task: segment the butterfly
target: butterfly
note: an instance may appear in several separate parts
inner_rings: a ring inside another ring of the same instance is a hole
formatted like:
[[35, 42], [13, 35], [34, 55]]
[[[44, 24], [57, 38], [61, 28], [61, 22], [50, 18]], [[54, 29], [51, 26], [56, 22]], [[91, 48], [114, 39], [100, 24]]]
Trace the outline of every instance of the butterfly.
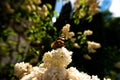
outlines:
[[60, 48], [64, 46], [65, 46], [64, 41], [65, 39], [61, 37], [58, 38], [58, 39], [51, 43], [51, 48], [55, 49]]

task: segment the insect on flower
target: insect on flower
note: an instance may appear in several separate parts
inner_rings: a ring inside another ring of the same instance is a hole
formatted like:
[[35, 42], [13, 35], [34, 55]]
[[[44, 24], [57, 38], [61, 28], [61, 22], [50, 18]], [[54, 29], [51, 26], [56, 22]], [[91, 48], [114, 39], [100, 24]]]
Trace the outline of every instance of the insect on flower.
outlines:
[[59, 37], [57, 40], [51, 43], [51, 48], [55, 49], [60, 48], [64, 46], [64, 40], [66, 40], [62, 37]]

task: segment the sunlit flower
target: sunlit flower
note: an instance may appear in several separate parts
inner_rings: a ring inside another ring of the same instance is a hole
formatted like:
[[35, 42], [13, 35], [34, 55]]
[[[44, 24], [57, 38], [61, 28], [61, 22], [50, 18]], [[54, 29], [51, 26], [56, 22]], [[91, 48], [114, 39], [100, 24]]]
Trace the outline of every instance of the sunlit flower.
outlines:
[[76, 0], [74, 3], [74, 11], [76, 11], [80, 6], [80, 0]]
[[71, 80], [101, 80], [96, 76], [92, 76], [92, 77], [88, 75], [88, 74], [83, 72], [79, 72], [76, 68], [72, 67], [71, 67], [67, 69], [68, 75], [68, 79]]
[[67, 72], [65, 68], [61, 67], [59, 67], [51, 66], [51, 68], [50, 66], [44, 74], [42, 80], [68, 80], [66, 79], [67, 73]]
[[99, 12], [100, 12], [100, 8], [99, 10], [98, 5], [100, 3], [97, 2], [92, 4], [91, 4], [89, 8], [89, 12], [87, 12], [91, 15], [94, 15]]
[[87, 49], [88, 47], [88, 52], [91, 53], [95, 53], [97, 51], [95, 50], [101, 47], [101, 45], [100, 44], [93, 41], [91, 41], [93, 42], [89, 41], [87, 42], [88, 46]]
[[80, 45], [78, 43], [74, 43], [74, 47], [76, 48], [80, 48]]
[[63, 26], [62, 31], [64, 33], [71, 31], [70, 30], [70, 24], [65, 24], [67, 25]]
[[45, 5], [41, 6], [43, 7], [38, 7], [38, 11], [39, 9], [38, 13], [41, 17], [43, 20], [47, 15], [47, 6]]
[[105, 78], [102, 80], [112, 80], [109, 78]]
[[63, 25], [62, 32], [61, 36], [65, 38], [66, 40], [70, 39], [75, 35], [74, 32], [69, 32], [70, 30], [70, 24], [66, 24], [64, 27]]
[[67, 72], [65, 68], [67, 67], [67, 65], [73, 60], [71, 58], [72, 52], [67, 50], [66, 48], [62, 47], [63, 48], [59, 48], [55, 50], [53, 50], [50, 52], [45, 53], [43, 57], [44, 66], [45, 65], [47, 65], [47, 70], [43, 76], [43, 80], [66, 80], [66, 78]]
[[50, 52], [45, 53], [43, 57], [43, 61], [46, 66], [51, 67], [49, 66], [54, 65], [60, 67], [65, 67], [73, 60], [71, 58], [72, 52], [67, 50], [67, 49], [63, 47], [61, 48], [56, 49], [58, 50], [53, 50]]
[[32, 65], [31, 65], [28, 63], [20, 62], [22, 63], [19, 63], [15, 64], [14, 69], [14, 75], [20, 78], [28, 74], [33, 70]]
[[23, 80], [41, 80], [43, 75], [46, 70], [45, 68], [40, 68], [36, 66], [37, 67], [33, 67], [33, 71], [31, 71], [31, 73], [27, 75], [26, 75], [20, 79]]
[[65, 47], [61, 47], [61, 48], [56, 49], [45, 53], [43, 57], [43, 63], [41, 63], [39, 67], [35, 66], [36, 67], [32, 67], [29, 63], [25, 63], [23, 62], [15, 64], [15, 74], [18, 78], [19, 77], [20, 80], [101, 80], [96, 76], [91, 76], [86, 73], [82, 72], [79, 72], [76, 68], [72, 67], [71, 67], [67, 69], [66, 70], [67, 65], [72, 61], [71, 55], [72, 57], [72, 52], [67, 50]]
[[89, 30], [86, 30], [82, 33], [87, 36], [88, 34], [88, 36], [93, 34], [93, 31]]
[[99, 12], [100, 12], [100, 9], [98, 8], [99, 2], [96, 0], [86, 0], [86, 2], [89, 7], [89, 11], [87, 12], [91, 15], [94, 15]]
[[45, 67], [49, 67], [51, 65], [52, 61], [52, 56], [51, 52], [46, 52], [44, 55], [42, 61], [43, 59], [44, 65]]

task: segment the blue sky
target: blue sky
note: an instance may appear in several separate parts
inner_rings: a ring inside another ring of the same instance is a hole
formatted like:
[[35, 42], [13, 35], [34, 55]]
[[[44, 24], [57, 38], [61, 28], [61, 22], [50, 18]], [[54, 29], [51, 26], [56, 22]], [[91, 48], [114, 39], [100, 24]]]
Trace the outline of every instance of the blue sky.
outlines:
[[[113, 17], [120, 17], [120, 0], [97, 0], [100, 1], [100, 4], [99, 4], [101, 12], [103, 12], [103, 11], [108, 9], [109, 11], [113, 13]], [[69, 0], [63, 0], [65, 1], [60, 0], [58, 1], [57, 1], [55, 10], [56, 10], [59, 14], [61, 10], [63, 5], [68, 2], [66, 1], [69, 1]], [[72, 7], [75, 0], [71, 0], [70, 1], [71, 1]]]
[[109, 9], [109, 8], [111, 5], [111, 0], [98, 0], [101, 2], [99, 4], [101, 12], [105, 11], [105, 10]]

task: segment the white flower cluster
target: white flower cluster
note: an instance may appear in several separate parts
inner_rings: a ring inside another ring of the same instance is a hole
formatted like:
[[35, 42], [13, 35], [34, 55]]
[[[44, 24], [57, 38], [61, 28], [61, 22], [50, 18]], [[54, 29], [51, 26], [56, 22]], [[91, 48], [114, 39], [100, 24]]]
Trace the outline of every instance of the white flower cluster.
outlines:
[[73, 60], [71, 58], [72, 52], [67, 50], [67, 49], [63, 47], [61, 48], [56, 49], [58, 50], [53, 50], [50, 52], [45, 53], [43, 57], [44, 66], [45, 64], [46, 66], [47, 67], [53, 66], [62, 67], [67, 67], [67, 65]]
[[105, 78], [102, 80], [112, 80], [109, 78]]
[[93, 33], [93, 31], [89, 30], [86, 30], [82, 33], [87, 36], [94, 34]]
[[99, 12], [100, 12], [100, 9], [98, 8], [99, 2], [96, 1], [98, 0], [86, 0], [86, 2], [89, 6], [89, 11], [87, 12], [91, 15], [94, 15]]
[[95, 50], [101, 47], [102, 46], [98, 43], [93, 41], [89, 41], [87, 42], [88, 44], [88, 52], [91, 53], [95, 53], [97, 51]]
[[43, 63], [39, 65], [41, 66], [37, 67], [32, 67], [29, 63], [25, 63], [23, 62], [15, 64], [14, 71], [15, 71], [15, 75], [18, 77], [19, 77], [20, 80], [101, 80], [96, 76], [90, 76], [87, 74], [83, 72], [79, 72], [76, 68], [72, 67], [71, 67], [67, 69], [66, 70], [67, 65], [73, 60], [71, 58], [72, 52], [67, 50], [65, 47], [61, 47], [63, 48], [59, 48], [55, 50], [53, 50], [50, 52], [46, 52], [43, 57]]
[[61, 36], [65, 38], [66, 40], [71, 39], [73, 39], [71, 38], [75, 35], [74, 32], [69, 32], [70, 30], [70, 24], [66, 24], [64, 27], [63, 25], [62, 32]]
[[32, 13], [36, 15], [39, 15], [43, 20], [48, 14], [47, 15], [47, 10], [48, 10], [46, 5], [38, 6], [43, 2], [40, 0], [25, 0], [27, 1], [23, 1], [22, 5], [20, 6], [22, 10], [24, 10], [28, 12], [28, 13]]
[[76, 11], [80, 6], [80, 0], [75, 0], [74, 4], [75, 8], [74, 6], [74, 11]]
[[19, 77], [20, 78], [30, 73], [33, 69], [32, 65], [31, 65], [28, 63], [20, 62], [22, 63], [16, 63], [14, 68], [14, 72], [15, 76]]
[[76, 68], [72, 67], [71, 67], [67, 70], [68, 74], [69, 80], [101, 80], [96, 76], [90, 76], [86, 73], [82, 72], [79, 72]]
[[36, 66], [37, 67], [33, 67], [33, 70], [28, 74], [22, 77], [20, 80], [42, 80], [42, 77], [46, 70], [45, 68], [40, 68]]
[[47, 69], [42, 78], [42, 80], [68, 80], [67, 77], [67, 70], [65, 68], [61, 67], [58, 67], [52, 66], [48, 68]]
[[[87, 14], [92, 15], [92, 16], [95, 15], [97, 13], [100, 12], [100, 9], [98, 8], [99, 3], [98, 0], [83, 0], [82, 2], [81, 0], [75, 0], [75, 2], [74, 2], [74, 12], [77, 11], [79, 9], [79, 15], [77, 15], [78, 16], [78, 18], [82, 18], [85, 17]], [[85, 9], [88, 8], [88, 11]], [[84, 6], [84, 7], [83, 6]], [[81, 7], [81, 8], [80, 7]], [[79, 8], [80, 8], [80, 9]], [[83, 8], [84, 8], [84, 9]]]
[[47, 6], [45, 5], [41, 6], [43, 7], [38, 7], [38, 13], [41, 17], [43, 20], [47, 15]]

